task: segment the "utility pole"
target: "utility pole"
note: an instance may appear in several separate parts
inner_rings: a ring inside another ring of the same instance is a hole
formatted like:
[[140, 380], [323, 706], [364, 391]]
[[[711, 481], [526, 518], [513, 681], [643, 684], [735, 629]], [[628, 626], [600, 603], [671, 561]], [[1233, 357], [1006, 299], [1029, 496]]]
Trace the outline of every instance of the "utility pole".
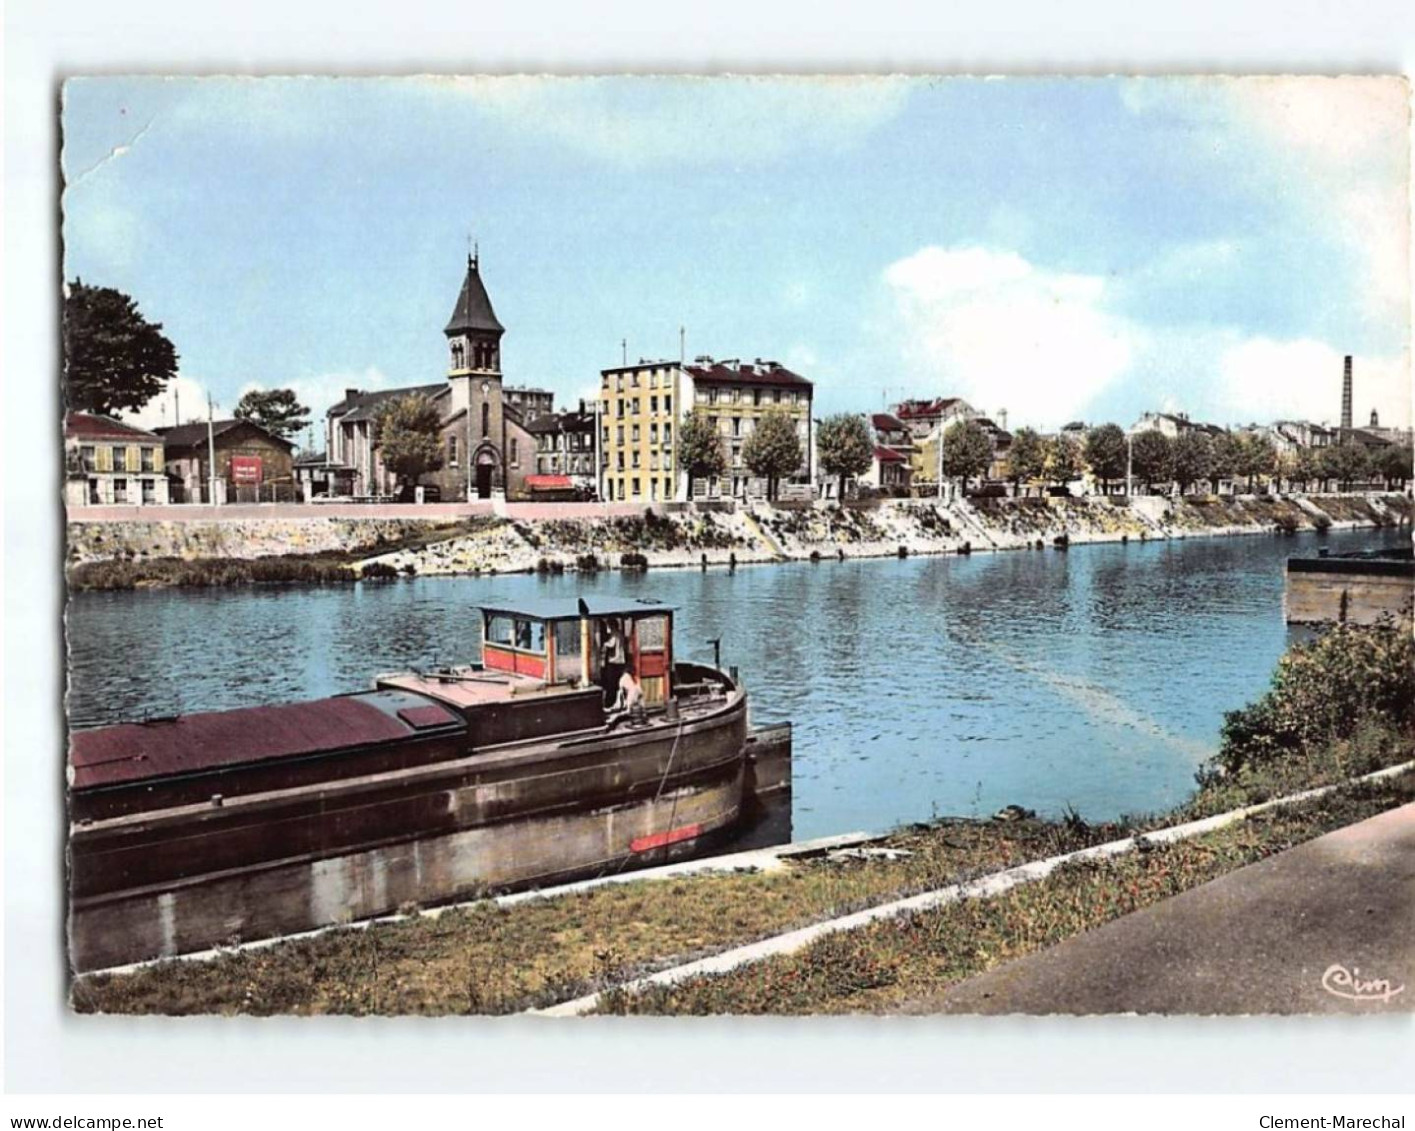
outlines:
[[208, 450], [209, 472], [209, 486], [210, 504], [213, 506], [217, 505], [216, 492], [216, 470], [214, 440], [214, 419], [212, 398], [208, 392]]
[[943, 455], [943, 421], [941, 415], [937, 427], [937, 496], [940, 501], [944, 498], [943, 479], [943, 468], [944, 464]]
[[680, 368], [684, 365], [686, 357], [686, 331], [685, 326], [680, 325], [680, 357], [679, 362]]
[[601, 453], [601, 416], [602, 400], [597, 395], [594, 405], [594, 450], [596, 491], [597, 501], [604, 502], [603, 483], [603, 473]]
[[622, 366], [627, 367], [627, 338], [623, 338], [621, 341], [621, 362]]

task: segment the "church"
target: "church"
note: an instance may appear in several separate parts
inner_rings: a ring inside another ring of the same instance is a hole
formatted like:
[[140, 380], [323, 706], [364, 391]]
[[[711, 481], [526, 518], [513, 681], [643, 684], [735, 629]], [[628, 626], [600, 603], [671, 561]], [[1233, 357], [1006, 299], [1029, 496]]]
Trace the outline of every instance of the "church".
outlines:
[[389, 497], [398, 491], [397, 479], [383, 466], [375, 439], [375, 420], [385, 403], [400, 396], [417, 395], [430, 399], [439, 411], [442, 467], [421, 477], [420, 484], [437, 487], [444, 502], [524, 496], [526, 474], [534, 470], [534, 439], [526, 428], [523, 404], [534, 404], [538, 390], [503, 389], [501, 342], [505, 330], [495, 314], [480, 271], [478, 254], [468, 255], [466, 273], [451, 316], [443, 332], [448, 344], [448, 370], [444, 383], [368, 392], [348, 388], [343, 399], [327, 411], [326, 470], [331, 494], [358, 498]]

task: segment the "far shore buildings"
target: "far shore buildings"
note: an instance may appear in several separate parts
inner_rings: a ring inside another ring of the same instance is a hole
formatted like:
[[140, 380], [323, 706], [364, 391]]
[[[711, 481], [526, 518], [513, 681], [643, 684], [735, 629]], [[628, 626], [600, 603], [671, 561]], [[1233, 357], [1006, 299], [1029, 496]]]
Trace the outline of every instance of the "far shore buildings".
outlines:
[[542, 389], [504, 388], [500, 346], [505, 331], [495, 314], [480, 273], [478, 256], [471, 254], [453, 312], [444, 330], [449, 353], [447, 376], [443, 383], [368, 392], [350, 388], [343, 399], [327, 411], [325, 480], [334, 494], [356, 497], [385, 497], [394, 494], [400, 485], [383, 463], [376, 438], [376, 418], [390, 399], [414, 394], [431, 400], [439, 412], [442, 467], [421, 477], [420, 483], [438, 487], [443, 500], [489, 499], [494, 496], [522, 497], [525, 493], [525, 477], [533, 468], [535, 439], [526, 428], [526, 416], [549, 410], [553, 395]]
[[773, 409], [785, 410], [795, 420], [803, 461], [796, 474], [779, 484], [779, 495], [810, 497], [812, 478], [812, 382], [775, 361], [758, 359], [747, 364], [738, 359], [718, 360], [704, 354], [690, 363], [662, 360], [610, 368], [601, 371], [600, 412], [601, 481], [606, 502], [687, 501], [688, 477], [678, 458], [677, 436], [688, 411], [703, 412], [722, 437], [728, 467], [724, 476], [694, 477], [693, 499], [747, 499], [765, 496], [766, 481], [753, 475], [745, 463], [744, 447], [762, 416]]
[[64, 435], [66, 466], [65, 502], [68, 507], [112, 505], [161, 505], [170, 502], [164, 441], [161, 435], [98, 414], [71, 412], [65, 416]]
[[546, 409], [530, 420], [526, 427], [535, 442], [534, 469], [525, 479], [530, 498], [544, 497], [554, 493], [573, 492], [585, 496], [596, 490], [595, 445], [595, 410], [582, 399], [577, 410], [557, 413]]

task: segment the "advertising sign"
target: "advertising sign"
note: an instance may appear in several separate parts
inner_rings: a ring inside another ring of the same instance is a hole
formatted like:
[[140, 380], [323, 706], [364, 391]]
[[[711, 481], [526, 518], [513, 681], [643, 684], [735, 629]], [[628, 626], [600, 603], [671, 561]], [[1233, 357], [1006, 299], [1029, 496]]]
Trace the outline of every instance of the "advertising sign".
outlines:
[[262, 458], [258, 456], [240, 456], [232, 455], [231, 460], [232, 479], [237, 486], [259, 485], [262, 481]]

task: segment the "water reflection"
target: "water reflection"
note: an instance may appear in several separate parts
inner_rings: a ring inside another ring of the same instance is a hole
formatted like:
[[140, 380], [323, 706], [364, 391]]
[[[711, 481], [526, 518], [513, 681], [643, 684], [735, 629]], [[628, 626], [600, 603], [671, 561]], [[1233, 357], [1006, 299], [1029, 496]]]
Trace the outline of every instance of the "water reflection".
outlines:
[[[416, 580], [338, 588], [81, 594], [70, 603], [68, 627], [71, 657], [70, 715], [76, 725], [314, 697], [365, 687], [374, 673], [460, 661], [476, 653], [477, 601], [586, 592], [654, 597], [678, 605], [678, 656], [711, 660], [710, 637], [723, 637], [723, 662], [741, 667], [759, 721], [790, 719], [796, 724], [795, 834], [800, 837], [880, 827], [939, 814], [985, 814], [1011, 802], [1051, 813], [1070, 805], [1093, 819], [1172, 805], [1191, 791], [1193, 770], [1215, 744], [1223, 714], [1261, 693], [1288, 638], [1281, 617], [1282, 563], [1293, 552], [1311, 551], [1317, 538], [1250, 537], [947, 558], [837, 562], [625, 575]], [[1355, 549], [1400, 542], [1399, 531], [1328, 534], [1332, 548]]]

